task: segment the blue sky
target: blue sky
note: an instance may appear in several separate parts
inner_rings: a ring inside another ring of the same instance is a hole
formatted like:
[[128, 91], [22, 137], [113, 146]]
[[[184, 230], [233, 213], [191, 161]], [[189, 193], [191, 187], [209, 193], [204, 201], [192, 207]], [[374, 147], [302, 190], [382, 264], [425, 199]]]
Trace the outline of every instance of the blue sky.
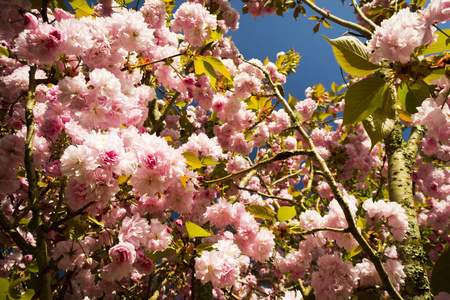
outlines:
[[[336, 38], [343, 34], [347, 29], [331, 22], [332, 28], [326, 28], [322, 26], [319, 32], [313, 35], [313, 28], [317, 21], [306, 19], [317, 14], [306, 7], [307, 11], [306, 17], [301, 15], [296, 22], [291, 12], [285, 13], [284, 18], [276, 15], [270, 16], [266, 15], [256, 19], [247, 14], [242, 16], [242, 1], [232, 0], [230, 4], [241, 13], [240, 25], [238, 30], [231, 32], [232, 39], [241, 53], [246, 59], [257, 58], [263, 61], [267, 56], [270, 61], [276, 61], [276, 54], [281, 51], [287, 52], [293, 47], [302, 56], [296, 73], [290, 75], [285, 86], [285, 91], [300, 100], [304, 99], [304, 91], [307, 87], [322, 83], [329, 90], [333, 81], [340, 85], [343, 81], [339, 67], [334, 57], [331, 46], [325, 40], [322, 35], [332, 38]], [[320, 7], [328, 9], [331, 13], [347, 20], [354, 21], [353, 7], [348, 6], [349, 0], [344, 4], [339, 0], [317, 0], [316, 4]]]

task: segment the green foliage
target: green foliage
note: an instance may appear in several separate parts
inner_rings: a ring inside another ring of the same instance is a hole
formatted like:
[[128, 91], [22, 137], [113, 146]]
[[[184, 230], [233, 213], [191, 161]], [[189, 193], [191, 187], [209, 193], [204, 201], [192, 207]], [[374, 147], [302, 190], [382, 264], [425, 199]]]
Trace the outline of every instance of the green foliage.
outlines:
[[206, 231], [206, 230], [199, 226], [194, 223], [188, 221], [185, 223], [189, 238], [202, 237], [206, 237], [211, 235], [212, 234]]
[[95, 15], [96, 13], [89, 5], [86, 0], [68, 0], [69, 3], [75, 11], [76, 16], [79, 17], [84, 17], [92, 15]]
[[272, 221], [274, 220], [275, 213], [272, 209], [267, 206], [255, 205], [250, 205], [246, 207], [246, 211], [248, 212], [256, 218], [260, 218], [265, 219]]
[[424, 55], [428, 55], [431, 54], [438, 53], [450, 50], [450, 38], [445, 34], [450, 35], [450, 29], [446, 29], [448, 30], [443, 30], [443, 32], [438, 31], [437, 33], [438, 37], [437, 41], [430, 46], [429, 46], [420, 54]]
[[248, 106], [246, 107], [249, 109], [251, 109], [257, 112], [258, 112], [262, 109], [266, 109], [267, 110], [271, 108], [271, 100], [268, 98], [263, 97], [259, 97], [251, 96], [246, 102]]
[[276, 65], [279, 73], [280, 73], [287, 76], [291, 73], [295, 73], [301, 57], [299, 53], [295, 52], [294, 48], [291, 48], [287, 53], [278, 56], [277, 59]]
[[443, 252], [435, 264], [432, 272], [430, 281], [432, 292], [436, 295], [441, 292], [445, 292], [450, 293], [450, 287], [449, 283], [450, 273], [450, 250], [447, 249], [445, 252]]
[[398, 90], [398, 99], [401, 105], [405, 108], [407, 112], [413, 114], [417, 112], [416, 108], [420, 106], [425, 99], [430, 97], [430, 88], [426, 83], [422, 81], [423, 82], [416, 82], [411, 86], [406, 82], [402, 82]]
[[1, 300], [5, 299], [8, 295], [9, 285], [9, 281], [5, 278], [0, 278], [0, 300]]
[[390, 89], [383, 78], [376, 76], [372, 76], [361, 80], [352, 85], [347, 91], [345, 99], [345, 105], [343, 121], [343, 125], [352, 124], [359, 122], [367, 118], [386, 102], [390, 97], [391, 99]]
[[[32, 288], [27, 290], [23, 293], [18, 290], [17, 287], [20, 283], [28, 281], [31, 277], [21, 277], [12, 281], [9, 285], [7, 294], [6, 299], [23, 300], [28, 300], [32, 298], [34, 296], [35, 292]], [[1, 289], [0, 292], [2, 292]]]
[[10, 57], [10, 55], [8, 49], [4, 48], [5, 47], [0, 47], [0, 56], [4, 56], [2, 55], [9, 57]]
[[216, 83], [218, 78], [217, 77], [216, 71], [225, 77], [229, 82], [233, 82], [232, 81], [230, 74], [228, 70], [220, 60], [212, 56], [205, 56], [207, 57], [200, 56], [196, 56], [194, 62], [195, 74], [200, 75], [204, 74], [210, 77], [211, 86], [217, 90]]
[[181, 154], [186, 158], [186, 163], [193, 168], [196, 169], [200, 168], [204, 166], [195, 153], [191, 151], [187, 151]]
[[362, 121], [365, 129], [369, 136], [371, 140], [371, 149], [380, 141], [387, 137], [394, 128], [395, 126], [395, 112], [390, 105], [386, 105], [388, 106], [379, 108], [371, 115], [366, 119]]
[[145, 254], [155, 263], [164, 258], [176, 252], [175, 251], [175, 250], [171, 248], [169, 248], [163, 251], [145, 251]]
[[335, 39], [331, 40], [324, 36], [324, 38], [331, 44], [336, 59], [340, 66], [348, 73], [352, 75], [358, 76], [362, 76], [370, 74], [380, 69], [380, 67], [371, 63], [368, 57], [368, 53], [367, 48], [362, 42], [355, 37], [349, 36], [342, 37]]
[[284, 222], [289, 220], [295, 217], [297, 213], [295, 207], [293, 206], [284, 206], [280, 207], [277, 213], [277, 217], [279, 221], [280, 222]]

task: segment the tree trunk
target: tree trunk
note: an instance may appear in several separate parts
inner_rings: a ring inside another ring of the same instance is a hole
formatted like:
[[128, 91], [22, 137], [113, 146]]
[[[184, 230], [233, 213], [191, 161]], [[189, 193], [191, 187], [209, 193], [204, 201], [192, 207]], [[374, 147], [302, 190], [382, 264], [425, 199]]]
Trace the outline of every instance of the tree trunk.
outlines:
[[412, 172], [412, 166], [415, 161], [416, 155], [425, 131], [422, 127], [413, 127], [410, 139], [405, 146], [401, 128], [398, 123], [395, 128], [385, 140], [388, 163], [389, 196], [391, 201], [396, 202], [404, 208], [407, 214], [409, 227], [404, 240], [396, 244], [400, 262], [403, 264], [406, 276], [404, 285], [401, 288], [400, 294], [406, 299], [432, 299], [429, 282], [425, 267], [427, 256], [423, 249], [416, 211], [414, 205], [414, 201], [411, 176]]

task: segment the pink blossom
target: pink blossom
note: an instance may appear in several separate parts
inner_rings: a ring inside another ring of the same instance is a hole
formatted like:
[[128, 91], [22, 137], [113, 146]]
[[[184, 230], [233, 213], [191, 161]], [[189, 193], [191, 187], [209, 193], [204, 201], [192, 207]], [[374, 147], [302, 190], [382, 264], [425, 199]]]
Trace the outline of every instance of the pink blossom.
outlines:
[[133, 244], [126, 242], [118, 242], [120, 243], [113, 247], [109, 250], [109, 255], [114, 263], [117, 264], [129, 264], [129, 265], [133, 264], [136, 259], [136, 252], [134, 247]]
[[357, 272], [354, 268], [351, 262], [343, 262], [341, 258], [338, 254], [326, 254], [326, 255], [319, 257], [317, 262], [318, 270], [313, 272], [311, 278], [311, 284], [314, 289], [314, 295], [319, 299], [345, 299], [349, 298], [357, 284]]
[[160, 0], [146, 0], [140, 10], [145, 19], [145, 21], [149, 26], [149, 27], [154, 29], [163, 27], [165, 24], [166, 5], [164, 1]]
[[203, 251], [200, 257], [195, 257], [195, 277], [200, 280], [204, 284], [211, 281], [214, 287], [223, 288], [231, 286], [235, 283], [240, 273], [241, 264], [239, 258], [240, 252], [238, 247], [229, 240], [222, 240], [212, 246], [219, 250], [207, 251]]
[[425, 8], [425, 13], [426, 13], [428, 17], [428, 21], [426, 22], [425, 26], [429, 26], [435, 24], [444, 23], [449, 20], [450, 20], [450, 1], [448, 0], [431, 0], [426, 9]]
[[148, 235], [150, 231], [150, 227], [147, 220], [143, 218], [139, 217], [139, 215], [135, 215], [131, 218], [127, 217], [122, 221], [122, 225], [118, 235], [119, 241], [124, 242], [131, 243], [136, 249], [147, 245]]
[[56, 60], [60, 52], [59, 48], [64, 42], [66, 37], [63, 34], [59, 29], [52, 25], [47, 23], [41, 23], [38, 27], [32, 30], [27, 29], [20, 33], [15, 42], [16, 46], [14, 50], [20, 58], [27, 59], [29, 63], [39, 64], [43, 66], [48, 66], [53, 64]]
[[390, 18], [385, 20], [376, 28], [371, 40], [368, 42], [369, 55], [373, 63], [377, 63], [386, 59], [390, 62], [399, 61], [402, 63], [406, 63], [410, 60], [410, 56], [418, 46], [430, 44], [433, 40], [432, 29], [423, 25], [425, 20], [420, 13], [411, 12], [408, 7], [401, 10], [396, 14]]
[[163, 251], [168, 248], [172, 241], [171, 231], [166, 224], [162, 224], [159, 220], [155, 219], [151, 219], [150, 230], [147, 237], [147, 244], [146, 246], [148, 250], [153, 251]]
[[230, 224], [236, 220], [236, 212], [232, 204], [221, 198], [215, 204], [206, 208], [206, 212], [204, 214], [205, 219], [211, 222], [212, 225], [222, 228]]
[[66, 241], [62, 241], [57, 243], [53, 254], [53, 259], [58, 260], [62, 255], [62, 259], [58, 263], [58, 268], [64, 270], [68, 269], [69, 270], [74, 270], [77, 266], [77, 268], [81, 268], [84, 264], [86, 259], [85, 253], [78, 242], [68, 240]]
[[363, 203], [363, 207], [366, 212], [368, 217], [374, 219], [375, 222], [382, 222], [387, 220], [387, 224], [391, 229], [392, 234], [395, 241], [399, 241], [403, 240], [404, 236], [408, 227], [408, 223], [404, 208], [397, 203], [393, 202], [388, 202], [384, 200], [380, 200], [375, 202], [370, 198]]
[[185, 41], [194, 46], [202, 46], [203, 42], [209, 39], [210, 30], [215, 30], [217, 25], [216, 16], [210, 14], [208, 10], [198, 3], [187, 2], [182, 4], [178, 9], [173, 16], [173, 20], [171, 25], [172, 31], [177, 32], [183, 31], [185, 36]]

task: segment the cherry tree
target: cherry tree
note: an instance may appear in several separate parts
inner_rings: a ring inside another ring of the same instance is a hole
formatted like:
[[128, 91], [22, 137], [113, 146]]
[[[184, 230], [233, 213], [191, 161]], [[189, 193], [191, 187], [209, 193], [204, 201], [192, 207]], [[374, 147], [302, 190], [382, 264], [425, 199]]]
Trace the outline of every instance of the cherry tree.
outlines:
[[176, 2], [169, 0], [147, 0], [143, 3], [103, 0], [91, 6], [82, 0], [64, 1], [3, 0], [0, 15], [1, 54], [0, 213], [1, 237], [0, 298], [14, 299], [357, 299], [449, 299], [450, 289], [446, 283], [450, 265], [448, 247], [450, 224], [450, 109], [447, 103], [450, 86], [449, 30], [442, 30], [439, 25], [450, 20], [450, 1], [351, 1], [357, 22], [343, 20], [310, 0], [244, 0], [243, 12], [255, 17], [292, 11], [295, 18], [313, 13], [314, 33], [335, 23], [350, 31], [338, 38], [325, 38], [346, 76], [343, 84], [333, 83], [328, 92], [322, 84], [308, 88], [303, 95], [290, 95], [282, 87], [301, 59], [294, 49], [278, 54], [275, 62], [244, 58], [227, 34], [239, 27], [239, 12], [225, 0]]

